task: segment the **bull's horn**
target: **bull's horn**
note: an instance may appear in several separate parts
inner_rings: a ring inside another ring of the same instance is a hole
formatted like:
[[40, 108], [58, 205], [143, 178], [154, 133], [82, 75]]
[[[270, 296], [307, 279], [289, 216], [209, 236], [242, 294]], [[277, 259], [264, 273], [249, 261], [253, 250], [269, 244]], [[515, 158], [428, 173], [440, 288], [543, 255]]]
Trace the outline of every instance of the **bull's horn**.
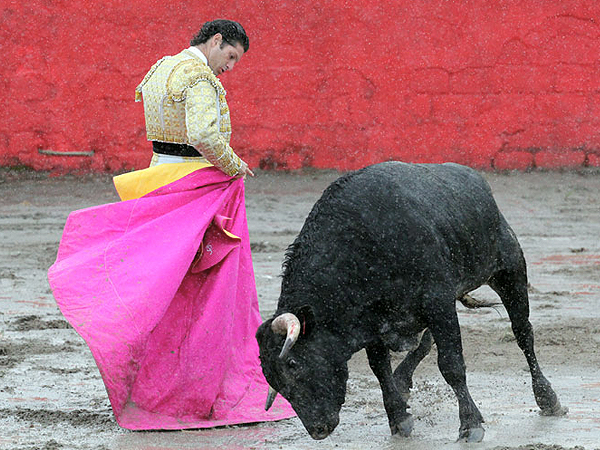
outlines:
[[275, 318], [272, 323], [271, 326], [272, 331], [278, 334], [286, 335], [286, 340], [280, 353], [279, 358], [284, 358], [297, 340], [300, 332], [300, 323], [298, 318], [293, 313], [284, 313]]
[[265, 410], [268, 411], [271, 407], [277, 395], [277, 391], [270, 386], [269, 385], [269, 389], [267, 398], [265, 406]]

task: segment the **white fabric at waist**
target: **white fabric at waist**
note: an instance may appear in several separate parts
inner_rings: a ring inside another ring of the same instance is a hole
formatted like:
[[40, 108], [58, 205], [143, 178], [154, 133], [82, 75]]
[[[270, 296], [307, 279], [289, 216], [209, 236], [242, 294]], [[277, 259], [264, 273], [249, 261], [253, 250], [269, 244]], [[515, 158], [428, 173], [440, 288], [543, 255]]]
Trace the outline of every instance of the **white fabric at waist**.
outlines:
[[156, 166], [162, 164], [178, 163], [193, 162], [197, 162], [208, 163], [207, 159], [201, 156], [197, 157], [193, 157], [170, 155], [160, 154], [153, 152], [152, 161], [151, 159], [150, 167]]

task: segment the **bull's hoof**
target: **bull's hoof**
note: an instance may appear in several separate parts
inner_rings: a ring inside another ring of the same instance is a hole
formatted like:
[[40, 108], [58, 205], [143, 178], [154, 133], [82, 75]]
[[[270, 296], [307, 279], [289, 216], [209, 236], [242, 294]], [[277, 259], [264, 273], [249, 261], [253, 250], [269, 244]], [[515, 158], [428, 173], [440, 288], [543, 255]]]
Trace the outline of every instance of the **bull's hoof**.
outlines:
[[465, 442], [474, 443], [481, 442], [484, 437], [485, 431], [483, 427], [478, 427], [465, 430], [461, 430], [457, 442]]
[[540, 411], [540, 415], [545, 416], [562, 416], [567, 414], [569, 409], [567, 408], [569, 407], [562, 407], [560, 403], [560, 402], [557, 401], [552, 408], [542, 408]]
[[406, 419], [399, 423], [391, 427], [392, 436], [396, 434], [401, 436], [406, 437], [410, 436], [414, 426], [414, 421], [413, 416], [409, 414]]

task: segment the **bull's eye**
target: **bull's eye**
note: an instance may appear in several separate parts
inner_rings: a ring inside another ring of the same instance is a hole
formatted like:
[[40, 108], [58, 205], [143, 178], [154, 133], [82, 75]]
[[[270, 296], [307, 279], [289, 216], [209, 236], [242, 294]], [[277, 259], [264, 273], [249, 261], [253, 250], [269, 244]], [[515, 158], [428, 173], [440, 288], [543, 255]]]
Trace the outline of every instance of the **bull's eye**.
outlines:
[[296, 360], [292, 358], [290, 358], [287, 362], [288, 366], [290, 369], [294, 369], [298, 367], [298, 364]]

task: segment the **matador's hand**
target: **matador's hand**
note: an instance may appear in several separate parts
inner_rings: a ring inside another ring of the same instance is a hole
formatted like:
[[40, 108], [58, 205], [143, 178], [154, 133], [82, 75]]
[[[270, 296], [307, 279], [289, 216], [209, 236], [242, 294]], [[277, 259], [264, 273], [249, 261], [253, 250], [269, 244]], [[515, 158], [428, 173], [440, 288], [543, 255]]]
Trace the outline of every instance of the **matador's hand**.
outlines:
[[240, 177], [245, 179], [247, 175], [251, 176], [255, 176], [251, 169], [248, 166], [244, 161], [242, 161], [242, 165], [236, 177]]

